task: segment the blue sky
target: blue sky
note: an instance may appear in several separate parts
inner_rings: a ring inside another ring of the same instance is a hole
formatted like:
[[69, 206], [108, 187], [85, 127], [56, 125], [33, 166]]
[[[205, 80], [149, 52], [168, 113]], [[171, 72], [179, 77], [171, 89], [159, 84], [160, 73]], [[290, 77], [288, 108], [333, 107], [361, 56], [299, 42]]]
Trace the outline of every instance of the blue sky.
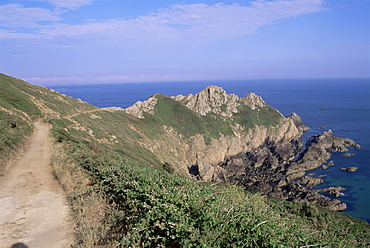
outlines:
[[0, 72], [37, 84], [46, 85], [165, 81], [254, 79], [287, 78], [370, 78], [370, 0], [237, 0], [231, 1], [159, 0], [0, 0]]

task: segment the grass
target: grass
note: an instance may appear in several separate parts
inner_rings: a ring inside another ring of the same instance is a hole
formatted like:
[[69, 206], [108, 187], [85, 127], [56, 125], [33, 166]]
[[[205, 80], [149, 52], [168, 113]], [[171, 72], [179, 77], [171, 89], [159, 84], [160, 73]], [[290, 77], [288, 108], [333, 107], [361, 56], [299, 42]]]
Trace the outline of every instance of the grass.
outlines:
[[247, 130], [256, 126], [264, 126], [273, 127], [279, 125], [280, 125], [282, 118], [281, 114], [276, 110], [270, 106], [267, 105], [263, 107], [257, 108], [253, 110], [247, 106], [242, 103], [241, 102], [241, 106], [238, 107], [239, 112], [235, 114], [234, 113], [234, 118], [235, 122], [246, 128], [245, 130]]
[[15, 109], [25, 113], [30, 116], [33, 121], [45, 117], [54, 118], [57, 116], [67, 116], [78, 113], [82, 111], [92, 110], [98, 108], [92, 105], [58, 93], [52, 90], [42, 87], [33, 85], [18, 79], [1, 74], [0, 75], [0, 106], [3, 106], [8, 109]]
[[146, 114], [146, 121], [150, 126], [154, 126], [158, 131], [158, 124], [171, 127], [184, 137], [189, 138], [197, 134], [202, 134], [207, 142], [208, 144], [211, 138], [216, 139], [220, 137], [220, 134], [227, 135], [233, 135], [233, 132], [228, 122], [222, 119], [221, 116], [214, 114], [210, 114], [206, 116], [201, 116], [189, 109], [183, 104], [175, 100], [163, 95], [156, 95], [157, 99], [158, 99], [154, 115]]
[[16, 110], [10, 111], [5, 111], [0, 109], [0, 171], [1, 175], [7, 168], [7, 163], [19, 152], [26, 143], [29, 138], [32, 134], [34, 129], [32, 122]]

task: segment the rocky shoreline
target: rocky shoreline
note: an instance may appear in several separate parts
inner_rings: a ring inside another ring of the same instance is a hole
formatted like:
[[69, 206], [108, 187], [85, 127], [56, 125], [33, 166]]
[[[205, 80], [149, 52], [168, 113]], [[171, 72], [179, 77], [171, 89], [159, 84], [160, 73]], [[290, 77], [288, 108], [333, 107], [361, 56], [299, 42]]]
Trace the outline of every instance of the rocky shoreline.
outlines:
[[[252, 193], [261, 193], [272, 199], [290, 200], [318, 204], [332, 210], [338, 211], [342, 211], [347, 208], [346, 204], [337, 199], [333, 199], [321, 193], [326, 193], [336, 198], [342, 195], [341, 191], [345, 190], [345, 188], [338, 186], [321, 189], [311, 189], [325, 181], [320, 177], [314, 177], [311, 175], [306, 175], [306, 172], [319, 167], [328, 162], [331, 156], [331, 152], [346, 152], [349, 147], [361, 148], [353, 140], [335, 136], [331, 130], [312, 137], [305, 143], [305, 148], [302, 140], [293, 140], [288, 143], [284, 142], [277, 142], [267, 139], [264, 144], [249, 152], [227, 157], [225, 160], [217, 165], [218, 169], [213, 169], [213, 175], [206, 174], [213, 167], [204, 163], [197, 164], [195, 170], [193, 169], [192, 173], [197, 176], [199, 180], [214, 181], [225, 181], [225, 177], [232, 183], [236, 183]], [[303, 130], [307, 129], [298, 116], [294, 116], [295, 120], [295, 124]]]

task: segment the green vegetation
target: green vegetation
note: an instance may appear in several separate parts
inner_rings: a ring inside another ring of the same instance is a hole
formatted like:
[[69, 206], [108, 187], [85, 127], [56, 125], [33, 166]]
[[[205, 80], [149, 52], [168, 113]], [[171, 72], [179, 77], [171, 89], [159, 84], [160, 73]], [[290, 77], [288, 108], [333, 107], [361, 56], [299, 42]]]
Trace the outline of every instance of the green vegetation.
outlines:
[[171, 127], [184, 137], [189, 138], [197, 134], [203, 134], [207, 145], [209, 143], [211, 138], [218, 139], [220, 134], [229, 135], [233, 135], [233, 132], [228, 121], [223, 120], [219, 115], [211, 114], [205, 116], [201, 116], [189, 109], [183, 104], [169, 97], [162, 95], [156, 95], [157, 100], [158, 99], [154, 115], [145, 114], [145, 121], [150, 127], [154, 127], [153, 132], [156, 130], [160, 130], [163, 125]]
[[31, 122], [24, 116], [16, 110], [10, 111], [5, 111], [0, 108], [0, 174], [6, 169], [6, 164], [16, 153], [20, 149], [24, 146], [26, 142], [33, 132], [33, 126]]
[[[0, 75], [0, 81], [7, 90], [0, 93], [0, 156], [5, 156], [15, 147], [19, 147], [32, 132], [31, 120], [48, 117], [47, 121], [53, 126], [51, 134], [55, 141], [53, 148], [53, 164], [56, 175], [68, 196], [76, 223], [76, 238], [78, 247], [368, 247], [370, 243], [370, 225], [364, 221], [314, 205], [292, 202], [285, 202], [270, 200], [262, 196], [248, 193], [232, 185], [226, 185], [203, 183], [177, 175], [173, 164], [159, 159], [154, 153], [144, 148], [141, 144], [153, 140], [160, 140], [165, 132], [163, 126], [169, 127], [186, 139], [202, 133], [207, 143], [221, 135], [233, 135], [230, 124], [221, 117], [215, 114], [199, 116], [178, 102], [162, 95], [157, 95], [158, 103], [153, 115], [145, 114], [146, 119], [139, 119], [120, 111], [114, 112], [103, 110], [40, 87], [36, 87], [19, 80]], [[241, 107], [241, 112], [234, 115], [234, 121], [248, 128], [254, 125], [278, 125], [282, 117], [273, 108], [266, 107], [255, 110]]]
[[98, 108], [90, 104], [60, 94], [52, 90], [42, 87], [33, 85], [18, 79], [1, 74], [0, 75], [0, 105], [7, 109], [16, 109], [27, 114], [33, 120], [46, 117], [67, 116], [78, 113], [82, 111], [92, 110]]
[[276, 110], [270, 106], [260, 107], [262, 108], [257, 108], [253, 110], [243, 104], [242, 105], [238, 107], [239, 112], [235, 114], [234, 115], [234, 119], [236, 123], [238, 123], [244, 127], [248, 128], [246, 129], [252, 128], [255, 126], [271, 126], [271, 127], [279, 125], [281, 121], [282, 117], [280, 113]]
[[[68, 152], [76, 165], [72, 170], [82, 170], [89, 178], [90, 183], [77, 190], [79, 198], [92, 194], [103, 195], [108, 206], [100, 225], [104, 225], [106, 232], [105, 236], [96, 240], [95, 245], [108, 246], [151, 247], [303, 247], [313, 245], [320, 247], [365, 247], [370, 240], [370, 227], [365, 222], [318, 206], [292, 202], [273, 201], [261, 196], [250, 194], [234, 186], [220, 185], [200, 184], [193, 180], [184, 178], [158, 169], [145, 166], [137, 161], [129, 160], [117, 152], [103, 149], [89, 143], [77, 144], [67, 142]], [[85, 247], [85, 240], [81, 239], [80, 246]], [[81, 233], [92, 231], [90, 226]], [[98, 224], [95, 231], [100, 232]]]
[[0, 163], [0, 174], [5, 170], [6, 164], [12, 158], [19, 152], [33, 132], [32, 121], [40, 120], [43, 118], [54, 118], [60, 116], [66, 116], [89, 110], [98, 109], [94, 106], [60, 94], [52, 90], [42, 87], [33, 85], [15, 78], [0, 74]]

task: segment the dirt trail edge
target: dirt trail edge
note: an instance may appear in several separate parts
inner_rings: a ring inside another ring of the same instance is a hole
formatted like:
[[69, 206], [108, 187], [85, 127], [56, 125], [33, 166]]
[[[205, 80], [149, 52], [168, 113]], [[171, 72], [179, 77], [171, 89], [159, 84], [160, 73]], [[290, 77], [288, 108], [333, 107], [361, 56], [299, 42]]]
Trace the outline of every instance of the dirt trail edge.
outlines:
[[[38, 122], [34, 123], [36, 130], [24, 154], [5, 175], [0, 177], [0, 247], [25, 247], [32, 248], [69, 247], [73, 242], [73, 229], [69, 224], [69, 209], [63, 192], [54, 176], [51, 161], [50, 141], [48, 137], [49, 127], [45, 124]], [[22, 243], [25, 246], [17, 246], [18, 243]]]

